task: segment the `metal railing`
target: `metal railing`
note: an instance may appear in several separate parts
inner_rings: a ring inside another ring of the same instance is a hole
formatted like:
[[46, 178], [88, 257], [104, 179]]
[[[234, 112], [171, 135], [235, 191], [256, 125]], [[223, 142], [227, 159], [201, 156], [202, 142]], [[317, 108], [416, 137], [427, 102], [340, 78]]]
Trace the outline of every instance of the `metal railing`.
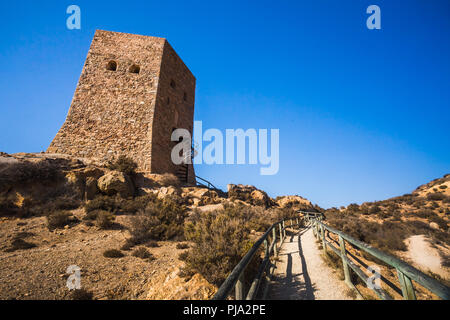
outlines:
[[[216, 190], [221, 190], [217, 188], [211, 183], [209, 181], [198, 176], [195, 176], [196, 179], [199, 180], [203, 181], [204, 183], [197, 182], [197, 186], [205, 187], [209, 189]], [[204, 184], [205, 183], [207, 184]]]
[[[263, 275], [266, 274], [266, 280], [270, 280], [267, 271], [268, 266], [271, 265], [270, 260], [272, 253], [276, 256], [278, 255], [277, 242], [277, 234], [279, 234], [279, 246], [281, 246], [286, 236], [286, 224], [290, 221], [290, 227], [299, 226], [302, 219], [300, 216], [295, 218], [285, 219], [275, 223], [256, 241], [252, 247], [235, 267], [227, 278], [220, 287], [212, 299], [215, 300], [224, 300], [231, 294], [234, 288], [236, 300], [252, 300], [256, 298], [261, 284]], [[246, 295], [244, 287], [245, 285], [244, 272], [262, 244], [264, 244], [265, 251], [264, 258], [259, 267], [257, 273], [253, 279]], [[267, 282], [264, 289], [263, 298], [264, 299], [268, 290], [268, 284]], [[272, 239], [269, 246], [269, 237], [272, 236]]]
[[[313, 229], [314, 234], [318, 240], [322, 240], [322, 249], [326, 252], [328, 248], [330, 249], [342, 259], [344, 272], [345, 282], [349, 287], [357, 291], [351, 280], [349, 267], [367, 284], [369, 277], [355, 263], [348, 258], [349, 251], [344, 247], [346, 241], [355, 247], [363, 251], [380, 260], [386, 264], [396, 269], [401, 288], [403, 298], [409, 300], [416, 300], [416, 295], [412, 280], [416, 282], [441, 298], [447, 301], [450, 297], [450, 288], [431, 277], [418, 270], [405, 262], [391, 255], [381, 251], [365, 243], [355, 239], [346, 234], [335, 229], [327, 225], [322, 222], [323, 215], [315, 213], [301, 211], [305, 218], [305, 222], [308, 222]], [[339, 248], [335, 247], [325, 236], [325, 231], [330, 232], [337, 235], [339, 240]], [[371, 289], [376, 293], [378, 297], [385, 300], [392, 299], [383, 289], [371, 286]]]

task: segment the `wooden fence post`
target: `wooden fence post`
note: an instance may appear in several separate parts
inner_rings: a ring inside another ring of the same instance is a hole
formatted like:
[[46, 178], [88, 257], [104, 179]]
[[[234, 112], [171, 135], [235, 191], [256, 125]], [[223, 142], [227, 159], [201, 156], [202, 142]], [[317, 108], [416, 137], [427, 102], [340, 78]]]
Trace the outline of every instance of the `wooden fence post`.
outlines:
[[280, 240], [280, 250], [281, 248], [281, 247], [283, 240], [282, 228], [282, 224], [280, 223], [279, 222], [279, 226]]
[[316, 234], [316, 238], [319, 239], [320, 239], [319, 236], [320, 238], [319, 231], [319, 224], [318, 220], [315, 220]]
[[346, 252], [344, 239], [339, 234], [339, 240], [341, 255], [343, 265], [345, 280], [345, 281], [349, 287], [353, 286], [350, 275], [349, 268], [349, 267], [346, 260], [347, 260], [346, 257], [347, 257]]
[[274, 256], [275, 256], [279, 255], [277, 253], [276, 238], [276, 227], [273, 227], [272, 232], [274, 244]]
[[327, 249], [326, 248], [325, 235], [325, 231], [323, 226], [322, 224], [320, 225], [322, 240], [322, 244], [324, 253], [326, 253]]
[[398, 276], [402, 291], [403, 298], [406, 300], [416, 300], [416, 297], [414, 288], [411, 279], [404, 274], [398, 269], [397, 270]]
[[243, 270], [235, 286], [235, 299], [238, 300], [243, 300], [244, 298], [244, 287], [243, 289], [244, 281], [244, 272]]
[[285, 225], [285, 221], [283, 219], [282, 223], [283, 233], [283, 241], [285, 239], [286, 235]]

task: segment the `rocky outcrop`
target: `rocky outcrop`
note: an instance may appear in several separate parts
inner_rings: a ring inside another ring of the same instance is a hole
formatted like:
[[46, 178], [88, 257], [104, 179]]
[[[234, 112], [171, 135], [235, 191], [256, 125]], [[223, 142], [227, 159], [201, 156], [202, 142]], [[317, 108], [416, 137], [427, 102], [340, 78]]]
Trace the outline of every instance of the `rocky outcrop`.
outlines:
[[153, 277], [150, 281], [147, 287], [147, 299], [152, 300], [208, 300], [217, 292], [217, 288], [206, 280], [199, 274], [196, 274], [188, 279], [180, 277], [181, 268], [175, 268], [171, 267], [165, 272]]
[[133, 196], [134, 192], [134, 187], [132, 182], [128, 175], [118, 171], [110, 171], [98, 179], [97, 185], [100, 191], [108, 195], [120, 194], [119, 195], [125, 198]]
[[216, 191], [205, 188], [190, 187], [182, 188], [182, 192], [181, 196], [186, 199], [187, 203], [191, 205], [197, 206], [201, 206], [220, 203], [224, 199], [221, 199]]
[[238, 185], [230, 184], [227, 186], [228, 192], [228, 197], [232, 200], [240, 200], [248, 203], [253, 205], [262, 206], [267, 208], [275, 205], [275, 202], [268, 196], [266, 192], [260, 190], [253, 186], [249, 185], [244, 185], [240, 184]]
[[308, 200], [300, 196], [296, 195], [291, 195], [293, 196], [285, 196], [279, 197], [276, 199], [276, 203], [282, 208], [287, 208], [304, 209], [312, 207], [312, 203]]

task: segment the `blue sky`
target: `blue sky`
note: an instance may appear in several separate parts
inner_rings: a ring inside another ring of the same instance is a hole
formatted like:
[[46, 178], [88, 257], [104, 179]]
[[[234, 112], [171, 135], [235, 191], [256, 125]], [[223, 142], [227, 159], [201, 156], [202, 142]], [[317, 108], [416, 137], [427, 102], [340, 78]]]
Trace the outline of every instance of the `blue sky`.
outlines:
[[[197, 78], [195, 119], [203, 121], [203, 128], [280, 129], [280, 171], [274, 176], [261, 176], [256, 165], [196, 165], [196, 173], [225, 189], [227, 183], [253, 184], [272, 195], [299, 194], [324, 207], [337, 206], [383, 199], [410, 192], [419, 185], [450, 172], [450, 85], [450, 0], [335, 1], [331, 0], [299, 1], [128, 1], [2, 1], [0, 5], [0, 111], [0, 152], [38, 152], [46, 149], [65, 119], [95, 29], [99, 29], [166, 37]], [[66, 9], [71, 3], [81, 6], [81, 30], [67, 30], [66, 25]], [[376, 3], [381, 9], [381, 30], [367, 30], [366, 25], [366, 7]]]

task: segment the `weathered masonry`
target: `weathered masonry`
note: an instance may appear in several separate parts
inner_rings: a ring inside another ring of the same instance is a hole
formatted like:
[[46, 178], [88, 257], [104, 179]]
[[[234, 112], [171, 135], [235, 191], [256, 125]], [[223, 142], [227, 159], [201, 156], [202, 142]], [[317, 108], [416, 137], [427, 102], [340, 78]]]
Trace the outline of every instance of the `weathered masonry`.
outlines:
[[138, 170], [145, 173], [174, 173], [184, 182], [195, 183], [195, 174], [192, 164], [174, 165], [171, 160], [171, 151], [175, 143], [170, 141], [173, 129], [180, 128], [188, 129], [192, 137], [195, 94], [195, 78], [167, 41], [161, 38], [97, 30], [95, 34], [80, 77], [66, 120], [46, 152], [68, 154], [85, 158], [98, 158], [102, 160], [109, 160], [123, 154], [129, 156], [138, 163]]

